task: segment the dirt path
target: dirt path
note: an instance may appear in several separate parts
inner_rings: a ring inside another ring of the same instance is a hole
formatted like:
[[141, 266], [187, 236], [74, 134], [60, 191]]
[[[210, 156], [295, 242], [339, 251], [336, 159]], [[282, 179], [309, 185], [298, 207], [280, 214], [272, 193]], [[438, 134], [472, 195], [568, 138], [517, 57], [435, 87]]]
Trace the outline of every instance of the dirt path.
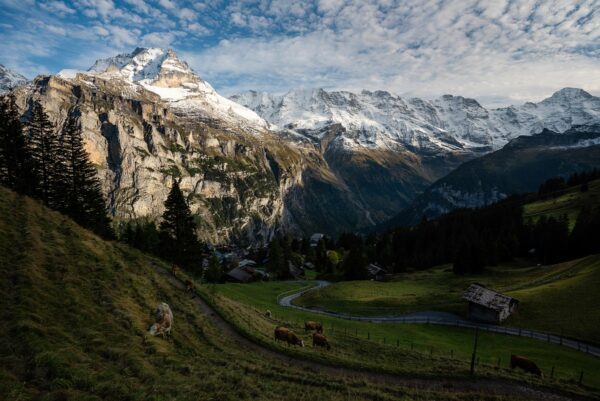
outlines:
[[526, 329], [489, 324], [472, 322], [451, 313], [435, 311], [423, 311], [400, 315], [392, 316], [358, 316], [324, 310], [305, 307], [293, 304], [293, 301], [307, 292], [320, 289], [330, 285], [330, 282], [322, 280], [316, 280], [316, 285], [310, 288], [305, 288], [281, 298], [278, 301], [281, 306], [293, 308], [307, 312], [320, 314], [341, 319], [359, 321], [378, 323], [397, 323], [430, 324], [460, 327], [473, 329], [478, 328], [485, 331], [530, 338], [552, 343], [574, 349], [600, 358], [600, 348], [583, 342], [563, 337], [548, 333]]
[[[426, 389], [430, 391], [470, 393], [475, 394], [491, 394], [507, 396], [516, 396], [531, 400], [553, 400], [558, 401], [578, 399], [589, 399], [582, 397], [574, 397], [564, 394], [553, 393], [546, 389], [542, 389], [504, 380], [480, 379], [469, 380], [451, 379], [436, 379], [414, 378], [331, 365], [311, 360], [294, 357], [281, 353], [259, 344], [249, 339], [236, 330], [234, 326], [221, 317], [210, 305], [197, 296], [193, 301], [210, 322], [216, 326], [222, 333], [238, 344], [241, 349], [245, 349], [277, 362], [307, 369], [316, 372], [322, 372], [327, 374], [354, 380], [366, 380], [384, 385], [396, 385], [416, 389]], [[184, 284], [166, 270], [153, 263], [154, 270], [165, 277], [173, 286], [184, 291]]]

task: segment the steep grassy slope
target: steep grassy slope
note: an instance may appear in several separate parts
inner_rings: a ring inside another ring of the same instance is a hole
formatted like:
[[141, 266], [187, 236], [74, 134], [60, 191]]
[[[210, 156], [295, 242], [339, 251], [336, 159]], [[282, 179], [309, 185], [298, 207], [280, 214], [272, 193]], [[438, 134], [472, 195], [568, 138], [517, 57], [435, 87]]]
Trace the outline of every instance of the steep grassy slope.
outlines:
[[[272, 360], [243, 348], [212, 325], [189, 296], [174, 287], [150, 266], [157, 262], [122, 245], [103, 241], [59, 214], [45, 209], [35, 202], [0, 188], [0, 386], [0, 400], [266, 400], [329, 400], [456, 399], [460, 394], [446, 391], [401, 389], [393, 385], [374, 385], [359, 378], [337, 376], [333, 378], [319, 372]], [[167, 339], [148, 337], [147, 330], [152, 321], [150, 314], [160, 301], [168, 302], [174, 313], [173, 335]], [[481, 395], [472, 395], [469, 399], [481, 399]]]

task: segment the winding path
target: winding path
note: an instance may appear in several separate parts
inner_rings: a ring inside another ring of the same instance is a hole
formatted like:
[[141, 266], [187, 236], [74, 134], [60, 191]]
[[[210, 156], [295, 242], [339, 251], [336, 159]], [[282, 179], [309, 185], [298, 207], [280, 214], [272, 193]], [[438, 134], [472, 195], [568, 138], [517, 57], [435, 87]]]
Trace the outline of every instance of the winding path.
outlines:
[[[420, 378], [376, 372], [352, 368], [305, 359], [300, 356], [291, 356], [275, 350], [259, 343], [243, 334], [232, 324], [226, 320], [214, 309], [200, 297], [194, 297], [193, 302], [211, 323], [232, 340], [241, 348], [253, 352], [277, 362], [345, 378], [357, 380], [368, 380], [372, 382], [387, 385], [395, 385], [419, 389], [476, 394], [499, 395], [508, 397], [515, 396], [526, 399], [537, 400], [563, 401], [587, 398], [541, 388], [502, 379], [480, 378], [468, 379], [434, 378]], [[181, 280], [175, 277], [166, 269], [151, 261], [152, 268], [178, 289], [185, 292], [185, 285]]]
[[347, 320], [362, 321], [377, 323], [399, 323], [430, 324], [450, 326], [469, 328], [473, 329], [478, 328], [482, 330], [516, 336], [532, 338], [556, 344], [578, 350], [600, 358], [600, 347], [594, 346], [586, 343], [539, 331], [474, 322], [466, 320], [452, 313], [435, 311], [423, 311], [393, 316], [358, 316], [306, 307], [296, 305], [292, 302], [308, 291], [318, 290], [330, 285], [332, 283], [322, 280], [315, 280], [316, 285], [307, 288], [303, 288], [291, 294], [278, 298], [279, 305], [309, 312]]

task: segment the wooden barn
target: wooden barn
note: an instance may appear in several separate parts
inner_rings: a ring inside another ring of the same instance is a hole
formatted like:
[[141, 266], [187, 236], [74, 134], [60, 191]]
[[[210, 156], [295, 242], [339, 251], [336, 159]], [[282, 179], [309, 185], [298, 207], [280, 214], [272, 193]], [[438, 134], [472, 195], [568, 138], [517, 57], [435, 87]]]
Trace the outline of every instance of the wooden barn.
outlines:
[[468, 311], [469, 319], [490, 323], [500, 323], [509, 317], [517, 307], [520, 302], [516, 299], [497, 292], [482, 285], [475, 283], [470, 285], [462, 297], [469, 302], [469, 309]]

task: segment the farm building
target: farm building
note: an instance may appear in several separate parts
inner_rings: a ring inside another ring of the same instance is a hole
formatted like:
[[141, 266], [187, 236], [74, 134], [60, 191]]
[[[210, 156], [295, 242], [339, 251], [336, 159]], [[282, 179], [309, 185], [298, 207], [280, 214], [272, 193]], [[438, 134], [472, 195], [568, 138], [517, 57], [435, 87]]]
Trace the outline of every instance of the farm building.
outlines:
[[475, 283], [470, 285], [462, 297], [469, 302], [469, 312], [468, 310], [469, 319], [491, 323], [499, 323], [509, 317], [514, 311], [519, 304], [518, 300], [485, 287], [479, 284]]
[[374, 263], [372, 263], [367, 266], [367, 271], [370, 278], [376, 280], [376, 281], [380, 281], [384, 280], [387, 270]]
[[228, 279], [232, 281], [235, 281], [243, 283], [249, 282], [253, 277], [251, 273], [242, 268], [238, 267], [236, 267], [227, 273]]

